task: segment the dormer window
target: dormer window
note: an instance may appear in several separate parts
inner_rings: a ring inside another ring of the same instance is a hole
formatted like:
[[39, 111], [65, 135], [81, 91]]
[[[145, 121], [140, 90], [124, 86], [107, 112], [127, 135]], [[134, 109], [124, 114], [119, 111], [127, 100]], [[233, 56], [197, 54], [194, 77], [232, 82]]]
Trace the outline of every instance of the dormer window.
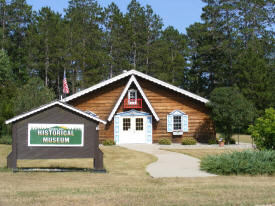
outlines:
[[137, 90], [133, 89], [132, 89], [128, 91], [128, 103], [129, 105], [133, 105], [137, 104]]

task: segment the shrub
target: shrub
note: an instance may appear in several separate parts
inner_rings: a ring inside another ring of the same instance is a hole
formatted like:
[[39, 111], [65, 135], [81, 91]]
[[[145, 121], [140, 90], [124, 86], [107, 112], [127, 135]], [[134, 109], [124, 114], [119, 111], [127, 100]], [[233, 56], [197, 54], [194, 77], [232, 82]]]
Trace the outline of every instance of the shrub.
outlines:
[[224, 139], [225, 144], [236, 144], [235, 138], [234, 140], [231, 136], [229, 139]]
[[163, 138], [161, 139], [160, 139], [158, 143], [161, 145], [171, 145], [171, 140], [167, 138]]
[[105, 146], [107, 146], [116, 145], [115, 141], [111, 139], [107, 139], [105, 140], [101, 143]]
[[254, 141], [258, 149], [262, 150], [265, 149], [270, 149], [275, 150], [275, 110], [272, 108], [270, 108], [265, 110], [265, 114], [261, 117], [256, 120], [255, 125], [251, 125], [248, 130], [251, 134], [252, 138]]
[[[230, 139], [229, 137], [229, 144], [236, 144], [236, 140], [231, 137]], [[226, 142], [225, 142], [226, 144], [228, 143]]]
[[236, 144], [235, 138], [234, 140], [232, 137], [226, 138], [226, 135], [225, 134], [221, 134], [219, 139], [224, 139], [222, 140], [226, 143], [224, 144]]
[[208, 144], [217, 144], [218, 140], [217, 142], [217, 139], [212, 139], [214, 138], [208, 140]]
[[237, 151], [229, 153], [225, 153], [220, 155], [210, 155], [202, 159], [200, 166], [202, 170], [212, 173], [222, 175], [233, 175], [246, 174], [253, 175], [262, 174], [266, 174], [270, 175], [275, 174], [275, 151], [252, 151], [246, 150], [248, 151]]
[[4, 144], [11, 145], [12, 144], [12, 140], [11, 136], [7, 135], [6, 136], [2, 136], [0, 139], [0, 144]]
[[181, 145], [195, 145], [197, 142], [194, 138], [190, 137], [187, 137], [183, 138], [183, 139], [181, 143], [183, 144]]

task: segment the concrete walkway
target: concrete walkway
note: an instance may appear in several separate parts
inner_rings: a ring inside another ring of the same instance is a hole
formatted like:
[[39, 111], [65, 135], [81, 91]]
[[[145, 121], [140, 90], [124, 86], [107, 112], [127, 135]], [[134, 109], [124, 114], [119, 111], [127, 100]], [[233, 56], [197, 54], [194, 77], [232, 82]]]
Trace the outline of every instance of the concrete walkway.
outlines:
[[158, 159], [157, 161], [148, 165], [146, 169], [149, 174], [154, 178], [169, 177], [204, 177], [215, 176], [217, 175], [210, 174], [199, 169], [200, 164], [200, 160], [196, 158], [186, 155], [178, 153], [166, 151], [164, 150], [160, 150], [160, 145], [156, 144], [123, 144], [118, 146], [125, 147], [125, 148], [142, 152], [151, 154], [157, 157]]
[[253, 147], [251, 143], [244, 143], [236, 144], [224, 145], [223, 147], [219, 147], [219, 145], [217, 144], [206, 144], [198, 143], [195, 145], [183, 145], [179, 143], [173, 143], [170, 145], [160, 145], [160, 148], [165, 149], [191, 149], [189, 150], [196, 149], [208, 149], [223, 150], [227, 150], [244, 149], [253, 149]]

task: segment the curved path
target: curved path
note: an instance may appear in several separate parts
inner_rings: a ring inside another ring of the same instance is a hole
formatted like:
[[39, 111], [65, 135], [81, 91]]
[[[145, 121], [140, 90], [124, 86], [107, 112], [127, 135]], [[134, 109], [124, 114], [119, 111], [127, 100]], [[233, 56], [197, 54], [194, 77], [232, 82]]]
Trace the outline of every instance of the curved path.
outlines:
[[199, 169], [200, 164], [200, 160], [196, 158], [186, 155], [178, 153], [166, 151], [164, 150], [160, 150], [160, 145], [154, 144], [122, 144], [118, 146], [124, 147], [128, 149], [134, 150], [151, 154], [157, 157], [158, 159], [157, 161], [148, 165], [146, 169], [149, 174], [154, 178], [169, 177], [204, 177], [215, 176], [217, 175], [210, 174]]

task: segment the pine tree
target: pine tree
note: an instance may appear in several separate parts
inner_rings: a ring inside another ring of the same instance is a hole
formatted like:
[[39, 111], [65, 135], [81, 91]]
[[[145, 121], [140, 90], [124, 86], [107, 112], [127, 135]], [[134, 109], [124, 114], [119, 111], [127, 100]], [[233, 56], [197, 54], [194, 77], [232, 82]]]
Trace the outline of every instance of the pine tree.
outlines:
[[14, 81], [14, 76], [12, 71], [11, 64], [10, 60], [7, 54], [4, 50], [0, 50], [0, 100], [1, 98], [0, 105], [0, 137], [7, 134], [7, 127], [4, 123], [6, 119], [11, 118], [14, 114], [14, 109], [12, 101], [13, 96], [14, 97], [16, 89]]
[[127, 9], [126, 17], [129, 23], [128, 24], [128, 30], [129, 40], [131, 47], [130, 59], [128, 60], [132, 63], [132, 68], [134, 69], [143, 70], [141, 69], [144, 64], [142, 55], [145, 53], [146, 38], [146, 34], [145, 13], [145, 9], [136, 0], [132, 0], [128, 6]]
[[[106, 73], [106, 67], [104, 67], [104, 59], [106, 59], [106, 56], [102, 48], [103, 38], [103, 32], [101, 28], [103, 21], [102, 9], [95, 0], [71, 0], [69, 2], [69, 6], [66, 11], [66, 15], [65, 17], [69, 24], [69, 38], [71, 42], [70, 44], [71, 48], [69, 49], [70, 53], [68, 54], [71, 58], [71, 65], [68, 69], [73, 76], [74, 82], [78, 81], [78, 85], [74, 86], [82, 89], [101, 80], [102, 80]], [[78, 90], [75, 87], [74, 91]]]
[[23, 82], [28, 78], [27, 67], [26, 56], [27, 52], [24, 44], [27, 30], [28, 26], [32, 23], [32, 17], [33, 13], [30, 6], [23, 0], [11, 0], [6, 6], [6, 16], [4, 21], [6, 21], [6, 25], [4, 24], [1, 26], [5, 25], [5, 29], [4, 34], [6, 34], [4, 38], [4, 48], [7, 52], [9, 57], [10, 57], [13, 71], [16, 75], [16, 80]]
[[108, 67], [109, 73], [108, 75], [110, 78], [122, 72], [122, 70], [126, 70], [130, 68], [130, 64], [127, 58], [129, 53], [130, 47], [129, 41], [127, 41], [127, 22], [124, 16], [115, 3], [111, 3], [105, 10], [105, 19], [104, 23], [105, 27], [105, 48], [108, 55]]
[[260, 113], [263, 113], [265, 108], [270, 107], [274, 105], [274, 97], [275, 91], [273, 86], [274, 82], [274, 63], [270, 65], [268, 58], [266, 58], [262, 43], [256, 39], [253, 41], [249, 41], [246, 50], [240, 53], [237, 59], [237, 63], [235, 67], [237, 68], [239, 72], [236, 76], [238, 80], [238, 84], [242, 92], [249, 100], [253, 101], [256, 107]]
[[161, 36], [161, 30], [163, 26], [162, 19], [157, 15], [156, 15], [151, 7], [152, 6], [146, 5], [145, 12], [145, 21], [146, 31], [146, 35], [145, 56], [145, 64], [143, 67], [142, 71], [146, 73], [153, 74], [153, 69], [154, 71], [153, 65], [154, 67], [153, 62], [154, 60], [152, 54], [158, 49], [155, 47], [155, 43]]
[[[207, 96], [215, 87], [238, 85], [249, 100], [253, 100], [258, 109], [262, 110], [266, 105], [270, 105], [271, 99], [267, 97], [270, 92], [270, 79], [269, 77], [272, 72], [271, 56], [274, 51], [274, 34], [270, 26], [274, 23], [274, 2], [270, 1], [250, 1], [242, 0], [238, 1], [230, 0], [202, 0], [207, 4], [203, 9], [202, 19], [204, 23], [197, 23], [191, 26], [187, 30], [191, 54], [190, 58], [191, 66], [190, 75], [192, 80], [191, 87], [194, 92]], [[253, 89], [251, 86], [260, 73], [259, 80], [260, 85]], [[264, 98], [265, 104], [259, 104], [260, 98], [257, 101], [254, 97], [259, 95]], [[266, 94], [262, 95], [258, 93], [261, 89], [258, 88], [267, 89]], [[265, 82], [261, 82], [264, 78]], [[255, 65], [252, 64], [255, 60]]]
[[0, 28], [1, 26], [0, 30], [1, 46], [1, 50], [5, 50], [3, 49], [6, 48], [6, 41], [7, 31], [6, 27], [7, 23], [8, 20], [6, 19], [8, 18], [7, 11], [8, 8], [6, 0], [0, 0]]
[[188, 39], [190, 51], [190, 56], [189, 58], [191, 63], [190, 74], [190, 78], [191, 82], [190, 87], [191, 91], [192, 91], [203, 96], [208, 96], [213, 89], [218, 86], [226, 86], [227, 75], [228, 69], [228, 64], [226, 64], [226, 56], [222, 44], [225, 38], [223, 34], [215, 30], [217, 29], [210, 30], [208, 24], [196, 23], [190, 26], [187, 30]]
[[49, 87], [54, 88], [56, 94], [60, 96], [60, 84], [59, 82], [62, 77], [63, 70], [62, 63], [64, 63], [65, 49], [65, 40], [63, 34], [63, 22], [60, 14], [54, 12], [48, 7], [43, 7], [34, 18], [33, 24], [29, 27], [27, 35], [28, 57], [28, 67], [30, 72], [38, 76], [44, 80], [44, 84]]
[[[171, 26], [169, 26], [162, 32], [161, 37], [158, 43], [159, 45], [159, 50], [156, 50], [158, 56], [153, 57], [156, 59], [160, 59], [161, 61], [158, 60], [160, 64], [155, 67], [154, 70], [155, 76], [163, 80], [171, 83], [177, 86], [185, 86], [187, 78], [188, 80], [187, 67], [187, 63], [185, 57], [187, 54], [187, 46], [186, 39], [185, 35], [179, 33], [179, 31], [175, 29]], [[157, 60], [152, 60], [155, 61]]]

